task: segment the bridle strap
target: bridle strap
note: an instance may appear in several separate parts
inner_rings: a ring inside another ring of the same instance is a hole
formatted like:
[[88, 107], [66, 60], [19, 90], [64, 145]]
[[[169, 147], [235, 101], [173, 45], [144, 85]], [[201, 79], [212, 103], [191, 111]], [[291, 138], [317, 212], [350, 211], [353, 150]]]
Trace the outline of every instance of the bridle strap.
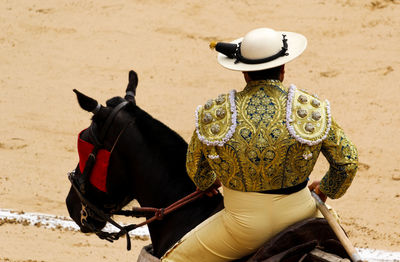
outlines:
[[104, 141], [105, 137], [108, 132], [109, 128], [110, 128], [113, 121], [116, 116], [119, 112], [121, 110], [130, 102], [127, 101], [123, 101], [115, 107], [114, 108], [107, 118], [102, 129], [99, 137], [99, 140], [102, 144]]

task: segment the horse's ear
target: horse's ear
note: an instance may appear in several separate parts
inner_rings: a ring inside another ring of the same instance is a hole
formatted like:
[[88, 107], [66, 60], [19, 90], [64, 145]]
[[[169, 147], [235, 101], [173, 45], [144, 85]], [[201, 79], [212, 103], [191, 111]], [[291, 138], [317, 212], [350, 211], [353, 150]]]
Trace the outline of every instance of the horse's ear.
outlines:
[[89, 112], [96, 114], [100, 108], [100, 104], [95, 100], [94, 99], [87, 96], [75, 89], [73, 89], [77, 97], [78, 101], [79, 104], [81, 108]]
[[128, 101], [135, 103], [136, 87], [137, 89], [138, 81], [138, 77], [136, 72], [132, 70], [130, 71], [129, 72], [129, 79], [128, 86], [127, 86], [125, 99]]

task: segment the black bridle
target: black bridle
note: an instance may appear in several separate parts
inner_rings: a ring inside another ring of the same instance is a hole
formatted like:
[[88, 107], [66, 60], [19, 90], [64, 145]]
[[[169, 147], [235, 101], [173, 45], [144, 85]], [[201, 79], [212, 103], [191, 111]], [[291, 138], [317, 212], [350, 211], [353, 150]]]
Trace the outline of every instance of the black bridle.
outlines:
[[[90, 176], [96, 161], [96, 157], [99, 150], [105, 148], [104, 142], [107, 134], [112, 124], [114, 119], [122, 109], [130, 103], [125, 101], [114, 108], [107, 118], [98, 136], [96, 130], [94, 123], [89, 127], [89, 135], [90, 139], [93, 143], [94, 147], [85, 164], [83, 172], [78, 168], [68, 174], [69, 179], [82, 204], [81, 215], [81, 224], [88, 228], [100, 238], [112, 242], [119, 239], [121, 236], [126, 235], [127, 243], [127, 250], [131, 250], [131, 242], [129, 232], [137, 228], [145, 225], [157, 220], [162, 220], [164, 216], [201, 197], [209, 191], [201, 191], [197, 190], [173, 203], [167, 207], [163, 208], [143, 207], [133, 207], [132, 210], [121, 210], [123, 206], [119, 204], [114, 205], [110, 212], [105, 212], [94, 204], [85, 196], [90, 180]], [[123, 227], [111, 218], [114, 215], [120, 215], [132, 217], [151, 217], [138, 224], [131, 224]], [[119, 229], [119, 232], [110, 233], [98, 229], [87, 219], [89, 216], [101, 222], [107, 222]], [[129, 121], [122, 129], [113, 144], [113, 149], [121, 136], [127, 128], [127, 127], [135, 122], [135, 117], [133, 120]], [[212, 186], [209, 190], [214, 190], [218, 187]], [[152, 216], [149, 214], [155, 214]]]
[[[110, 217], [114, 214], [113, 212], [107, 213], [102, 210], [85, 197], [93, 168], [96, 162], [97, 153], [101, 149], [105, 148], [104, 142], [107, 134], [115, 118], [121, 110], [130, 103], [128, 101], [124, 101], [112, 109], [106, 120], [98, 136], [93, 123], [89, 128], [89, 135], [94, 147], [87, 160], [83, 172], [77, 176], [77, 172], [80, 173], [79, 168], [67, 174], [69, 179], [82, 204], [81, 217], [81, 223], [95, 233], [100, 238], [112, 242], [119, 239], [122, 235], [126, 235], [127, 241], [127, 249], [130, 250], [131, 246], [129, 232], [137, 227], [134, 223], [127, 226], [121, 226]], [[88, 216], [92, 217], [99, 221], [108, 222], [118, 228], [120, 231], [115, 233], [111, 233], [96, 229], [95, 226], [88, 222], [87, 218]], [[113, 147], [116, 145], [121, 135], [134, 120], [132, 120], [122, 129], [115, 142]], [[135, 214], [130, 214], [131, 216], [135, 216]]]

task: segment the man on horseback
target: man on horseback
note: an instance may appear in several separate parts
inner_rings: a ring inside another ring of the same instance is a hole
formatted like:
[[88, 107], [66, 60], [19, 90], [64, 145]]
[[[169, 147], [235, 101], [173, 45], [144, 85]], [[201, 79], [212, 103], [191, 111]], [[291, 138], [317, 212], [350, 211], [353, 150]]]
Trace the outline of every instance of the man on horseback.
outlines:
[[293, 85], [287, 88], [283, 84], [286, 63], [294, 59], [304, 51], [308, 40], [301, 34], [290, 32], [279, 32], [265, 27], [248, 32], [245, 36], [230, 43], [211, 44], [218, 52], [218, 62], [228, 69], [242, 71], [247, 84], [241, 92], [234, 91], [211, 100], [196, 110], [196, 128], [189, 145], [187, 156], [187, 170], [190, 177], [200, 190], [206, 190], [216, 183], [222, 182], [225, 208], [196, 227], [164, 255], [161, 261], [228, 261], [238, 259], [253, 252], [265, 242], [283, 229], [301, 220], [317, 216], [318, 212], [314, 201], [307, 186], [309, 176], [321, 151], [327, 159], [331, 167], [322, 179], [311, 184], [309, 188], [314, 191], [324, 200], [328, 197], [334, 199], [341, 197], [350, 185], [356, 173], [358, 160], [357, 150], [336, 122], [331, 118], [329, 102], [320, 100], [317, 96], [298, 89]]

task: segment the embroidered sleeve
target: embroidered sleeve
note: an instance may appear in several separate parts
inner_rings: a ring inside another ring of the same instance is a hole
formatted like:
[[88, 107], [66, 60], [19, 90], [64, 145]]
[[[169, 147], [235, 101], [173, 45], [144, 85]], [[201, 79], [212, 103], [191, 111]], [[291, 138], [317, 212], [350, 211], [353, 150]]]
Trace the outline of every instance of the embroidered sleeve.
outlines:
[[205, 190], [213, 184], [216, 179], [216, 175], [214, 171], [213, 172], [208, 162], [202, 151], [204, 145], [198, 138], [198, 137], [195, 131], [190, 141], [187, 154], [186, 164], [186, 168], [189, 176], [195, 184], [200, 190]]
[[330, 198], [335, 199], [339, 198], [344, 195], [344, 194], [350, 185], [356, 173], [358, 166], [358, 155], [356, 147], [352, 143], [346, 136], [338, 124], [332, 121], [332, 126], [327, 138], [323, 142], [321, 151], [329, 162], [330, 168], [321, 181], [320, 186], [321, 191]]

